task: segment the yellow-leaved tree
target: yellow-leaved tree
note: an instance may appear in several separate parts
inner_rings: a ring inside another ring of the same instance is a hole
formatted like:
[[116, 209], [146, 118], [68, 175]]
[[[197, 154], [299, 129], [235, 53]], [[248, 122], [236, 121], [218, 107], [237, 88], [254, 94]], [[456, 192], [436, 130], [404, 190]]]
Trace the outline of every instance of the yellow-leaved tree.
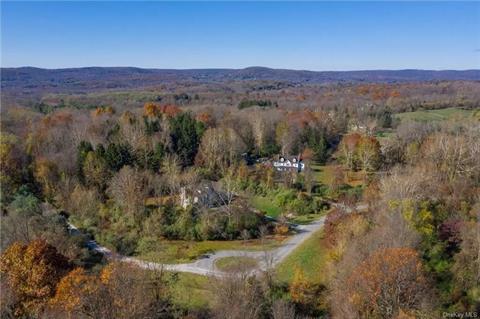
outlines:
[[0, 259], [0, 270], [6, 280], [6, 284], [15, 301], [11, 308], [14, 315], [20, 317], [28, 315], [36, 315], [46, 306], [49, 299], [54, 295], [57, 284], [63, 276], [70, 268], [70, 264], [67, 258], [57, 252], [56, 248], [50, 245], [44, 240], [39, 239], [31, 242], [27, 245], [20, 243], [15, 243], [5, 250]]

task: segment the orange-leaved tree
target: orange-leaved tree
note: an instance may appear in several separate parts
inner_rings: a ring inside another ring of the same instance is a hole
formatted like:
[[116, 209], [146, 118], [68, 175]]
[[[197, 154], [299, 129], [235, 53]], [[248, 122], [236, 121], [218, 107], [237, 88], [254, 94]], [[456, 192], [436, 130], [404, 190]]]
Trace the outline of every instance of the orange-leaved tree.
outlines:
[[316, 304], [316, 300], [317, 287], [308, 281], [303, 271], [300, 267], [296, 267], [295, 269], [293, 278], [289, 290], [292, 301], [299, 305], [299, 306], [308, 308]]
[[58, 284], [54, 298], [51, 299], [50, 305], [55, 309], [60, 310], [71, 316], [85, 315], [88, 317], [99, 317], [104, 315], [110, 310], [104, 308], [109, 308], [107, 304], [108, 298], [101, 298], [105, 295], [100, 293], [103, 288], [99, 279], [98, 276], [87, 274], [83, 268], [76, 268], [63, 277]]
[[355, 268], [348, 280], [349, 291], [347, 300], [358, 317], [365, 318], [391, 318], [397, 315], [400, 310], [412, 310], [417, 309], [422, 306], [423, 298], [427, 295], [428, 289], [427, 281], [423, 271], [421, 262], [417, 252], [410, 248], [389, 248], [385, 249], [380, 249], [371, 254], [365, 261]]
[[57, 284], [62, 277], [70, 268], [70, 264], [67, 258], [57, 252], [56, 248], [50, 245], [44, 240], [39, 239], [31, 242], [27, 245], [16, 243], [7, 248], [0, 258], [0, 270], [3, 275], [7, 285], [14, 297], [15, 303], [12, 307], [15, 316], [23, 316], [29, 314], [37, 314], [43, 309], [49, 299], [54, 295]]

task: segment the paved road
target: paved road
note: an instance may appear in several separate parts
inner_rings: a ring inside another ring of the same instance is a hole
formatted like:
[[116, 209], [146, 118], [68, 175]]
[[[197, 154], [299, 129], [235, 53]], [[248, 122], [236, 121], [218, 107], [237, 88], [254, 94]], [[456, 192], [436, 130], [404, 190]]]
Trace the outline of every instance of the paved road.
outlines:
[[[296, 233], [291, 236], [279, 247], [270, 250], [262, 251], [223, 250], [206, 255], [195, 261], [190, 263], [176, 264], [164, 264], [140, 260], [133, 257], [129, 257], [113, 254], [108, 248], [100, 246], [94, 241], [90, 241], [87, 245], [92, 249], [102, 253], [108, 258], [114, 259], [134, 264], [146, 269], [161, 269], [180, 272], [188, 272], [203, 275], [208, 275], [221, 276], [226, 274], [215, 266], [215, 262], [219, 259], [227, 257], [250, 257], [256, 259], [258, 263], [258, 268], [252, 272], [258, 272], [273, 268], [281, 262], [301, 244], [324, 226], [325, 216], [307, 225], [299, 225], [295, 227]], [[341, 203], [333, 205], [342, 208], [349, 214], [353, 209], [345, 207], [340, 207]], [[69, 224], [72, 232], [80, 231], [73, 225]], [[366, 205], [358, 205], [357, 210], [364, 210]]]

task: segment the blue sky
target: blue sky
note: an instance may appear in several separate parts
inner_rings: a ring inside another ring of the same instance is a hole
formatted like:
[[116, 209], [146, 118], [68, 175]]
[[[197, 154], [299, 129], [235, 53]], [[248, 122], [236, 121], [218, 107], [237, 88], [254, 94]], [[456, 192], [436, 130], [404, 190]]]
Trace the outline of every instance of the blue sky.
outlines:
[[2, 2], [1, 23], [1, 61], [3, 67], [32, 66], [50, 68], [93, 66], [132, 66], [156, 68], [241, 68], [251, 66], [264, 66], [278, 68], [321, 70], [399, 69], [410, 68], [435, 69], [463, 69], [480, 68], [480, 2], [167, 2]]

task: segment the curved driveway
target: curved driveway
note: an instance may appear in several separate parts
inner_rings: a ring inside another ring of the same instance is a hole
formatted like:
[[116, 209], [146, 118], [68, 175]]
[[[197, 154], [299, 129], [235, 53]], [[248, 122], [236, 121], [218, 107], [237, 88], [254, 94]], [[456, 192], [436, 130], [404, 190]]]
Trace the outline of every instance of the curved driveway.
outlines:
[[[134, 264], [145, 269], [161, 269], [180, 272], [188, 272], [203, 275], [211, 275], [220, 276], [226, 273], [216, 268], [215, 263], [218, 259], [229, 257], [248, 257], [256, 259], [259, 265], [257, 271], [262, 271], [273, 268], [282, 261], [296, 248], [314, 233], [322, 228], [325, 220], [325, 215], [319, 219], [307, 225], [299, 225], [295, 227], [295, 234], [291, 236], [279, 247], [273, 249], [262, 251], [224, 250], [217, 251], [206, 255], [195, 261], [190, 263], [176, 264], [164, 264], [145, 261], [132, 257], [128, 257], [114, 254], [107, 248], [99, 245], [93, 240], [88, 242], [88, 247], [103, 254], [108, 258], [114, 259]], [[70, 228], [72, 232], [78, 232], [78, 229], [73, 225], [69, 224]]]
[[[275, 267], [314, 233], [323, 227], [325, 220], [325, 215], [317, 220], [307, 225], [299, 225], [295, 227], [296, 233], [291, 236], [279, 247], [270, 250], [260, 251], [222, 250], [207, 254], [194, 262], [179, 264], [164, 264], [145, 261], [132, 257], [128, 257], [114, 254], [108, 248], [100, 246], [93, 240], [88, 243], [88, 247], [103, 254], [108, 258], [114, 259], [134, 264], [142, 268], [149, 269], [161, 269], [180, 272], [188, 272], [203, 275], [208, 275], [221, 276], [227, 274], [216, 268], [215, 263], [218, 259], [229, 257], [248, 257], [256, 259], [258, 263], [258, 268], [252, 272], [264, 271]], [[341, 208], [347, 213], [354, 211], [341, 204], [333, 203], [331, 205]], [[363, 210], [367, 208], [366, 205], [357, 205], [356, 210]], [[78, 232], [78, 229], [69, 223], [72, 232]]]

